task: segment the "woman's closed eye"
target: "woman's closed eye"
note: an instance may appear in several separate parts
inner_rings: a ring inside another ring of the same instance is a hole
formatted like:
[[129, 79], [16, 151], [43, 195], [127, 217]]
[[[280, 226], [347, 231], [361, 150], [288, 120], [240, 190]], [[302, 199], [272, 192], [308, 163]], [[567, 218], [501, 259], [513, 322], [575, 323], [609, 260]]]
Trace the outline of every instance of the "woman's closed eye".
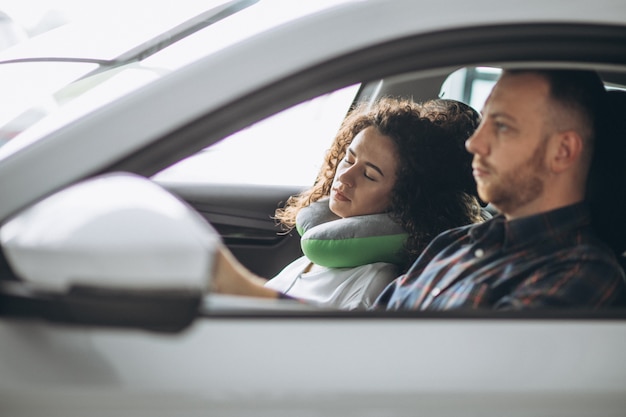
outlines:
[[365, 172], [364, 170], [363, 176], [367, 179], [371, 181], [377, 182], [376, 181], [378, 180], [372, 176], [368, 174], [367, 169]]
[[[364, 165], [362, 173], [363, 177], [364, 177], [370, 181], [377, 182], [380, 177], [384, 177], [382, 170], [375, 164], [366, 161], [361, 165]], [[357, 157], [355, 152], [353, 149], [349, 148], [346, 153], [345, 157], [341, 161], [341, 163], [344, 163], [350, 166], [357, 164]]]

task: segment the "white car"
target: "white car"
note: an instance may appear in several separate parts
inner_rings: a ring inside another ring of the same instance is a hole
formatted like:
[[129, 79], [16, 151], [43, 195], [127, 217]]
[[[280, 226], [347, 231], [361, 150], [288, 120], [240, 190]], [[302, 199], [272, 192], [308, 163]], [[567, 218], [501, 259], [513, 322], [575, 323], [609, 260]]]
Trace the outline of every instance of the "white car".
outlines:
[[[263, 301], [209, 294], [208, 283], [216, 234], [249, 269], [268, 278], [300, 254], [298, 236], [281, 234], [270, 217], [279, 203], [311, 184], [318, 161], [352, 103], [388, 95], [412, 97], [416, 102], [441, 96], [465, 101], [479, 109], [502, 67], [541, 66], [596, 69], [609, 89], [626, 89], [626, 4], [622, 0], [505, 2], [492, 0], [423, 2], [409, 0], [365, 1], [231, 1], [213, 1], [184, 13], [166, 12], [167, 18], [120, 21], [64, 27], [0, 52], [0, 92], [0, 128], [0, 235], [0, 416], [201, 416], [210, 415], [457, 416], [622, 416], [626, 414], [626, 313], [618, 308], [603, 311], [469, 312], [355, 312], [320, 310], [292, 301]], [[144, 32], [112, 38], [139, 25]]]

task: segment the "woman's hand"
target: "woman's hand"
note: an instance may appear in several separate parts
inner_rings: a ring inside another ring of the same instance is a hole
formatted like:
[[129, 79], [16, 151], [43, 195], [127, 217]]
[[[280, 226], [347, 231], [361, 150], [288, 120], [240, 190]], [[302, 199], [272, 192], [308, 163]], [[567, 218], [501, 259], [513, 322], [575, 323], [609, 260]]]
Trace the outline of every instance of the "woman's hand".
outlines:
[[210, 287], [211, 291], [216, 293], [245, 296], [268, 298], [278, 298], [277, 292], [264, 286], [266, 280], [257, 276], [251, 272], [240, 263], [229, 250], [221, 246], [216, 254], [213, 273], [211, 278]]

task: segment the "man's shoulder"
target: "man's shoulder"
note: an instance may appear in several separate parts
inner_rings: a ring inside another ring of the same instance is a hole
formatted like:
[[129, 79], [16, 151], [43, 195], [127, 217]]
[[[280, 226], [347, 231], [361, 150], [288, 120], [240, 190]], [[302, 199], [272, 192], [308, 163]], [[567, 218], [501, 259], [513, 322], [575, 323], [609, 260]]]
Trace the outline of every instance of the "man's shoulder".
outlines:
[[617, 255], [614, 252], [608, 245], [592, 233], [580, 233], [577, 239], [570, 240], [569, 244], [563, 244], [557, 248], [556, 253], [558, 257], [576, 260], [580, 262], [599, 261], [608, 263], [620, 266]]

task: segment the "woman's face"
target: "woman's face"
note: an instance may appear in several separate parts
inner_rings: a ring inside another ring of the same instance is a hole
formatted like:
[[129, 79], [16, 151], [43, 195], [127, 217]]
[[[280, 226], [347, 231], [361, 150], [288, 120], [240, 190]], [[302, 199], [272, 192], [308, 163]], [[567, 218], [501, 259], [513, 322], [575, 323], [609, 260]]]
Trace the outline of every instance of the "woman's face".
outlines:
[[334, 178], [330, 196], [329, 208], [337, 215], [343, 218], [362, 215], [381, 213], [387, 211], [391, 201], [391, 193], [396, 181], [397, 159], [395, 145], [390, 137], [382, 135], [375, 127], [368, 127], [357, 134], [350, 145], [343, 160], [339, 164]]

